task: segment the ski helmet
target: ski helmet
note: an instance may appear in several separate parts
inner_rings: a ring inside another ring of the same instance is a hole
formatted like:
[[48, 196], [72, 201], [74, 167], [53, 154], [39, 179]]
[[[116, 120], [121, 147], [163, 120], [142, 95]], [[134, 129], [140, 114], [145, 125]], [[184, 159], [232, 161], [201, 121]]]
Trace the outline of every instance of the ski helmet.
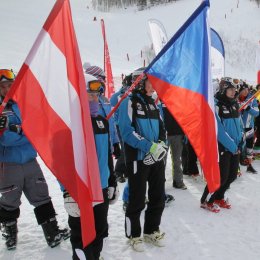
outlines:
[[85, 77], [86, 89], [88, 93], [102, 93], [104, 90], [104, 83], [96, 77], [93, 76], [93, 75], [85, 73], [84, 76]]
[[237, 86], [236, 85], [233, 81], [233, 78], [229, 77], [223, 77], [225, 78], [221, 78], [221, 80], [219, 84], [219, 91], [221, 94], [225, 94], [227, 89], [230, 88], [235, 88], [235, 90]]
[[245, 82], [246, 81], [240, 80], [239, 85], [239, 93], [243, 91], [245, 89], [249, 89], [249, 85]]
[[[145, 88], [145, 81], [148, 79], [145, 73], [142, 79], [141, 79], [135, 88], [135, 91], [139, 91], [144, 92]], [[132, 74], [132, 83], [135, 82], [136, 79], [142, 74], [143, 74], [146, 68], [147, 67], [142, 67], [140, 68], [135, 70]]]

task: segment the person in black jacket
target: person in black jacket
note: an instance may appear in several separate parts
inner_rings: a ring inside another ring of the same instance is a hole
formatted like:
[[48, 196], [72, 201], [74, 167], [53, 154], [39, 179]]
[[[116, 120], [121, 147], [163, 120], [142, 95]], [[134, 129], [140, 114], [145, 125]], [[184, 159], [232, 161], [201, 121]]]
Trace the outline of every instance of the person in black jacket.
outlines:
[[181, 162], [181, 158], [183, 147], [184, 132], [174, 117], [169, 111], [165, 105], [166, 104], [162, 104], [163, 111], [164, 115], [164, 120], [165, 126], [167, 133], [167, 138], [168, 142], [171, 152], [172, 165], [173, 187], [179, 189], [185, 190], [187, 188], [183, 181], [183, 174]]

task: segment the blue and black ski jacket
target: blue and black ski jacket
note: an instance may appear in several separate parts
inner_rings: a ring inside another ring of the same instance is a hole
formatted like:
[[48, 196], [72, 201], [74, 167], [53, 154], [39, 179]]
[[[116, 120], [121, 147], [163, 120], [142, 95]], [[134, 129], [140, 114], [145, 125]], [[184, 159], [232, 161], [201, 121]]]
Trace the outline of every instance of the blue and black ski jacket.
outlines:
[[166, 141], [166, 134], [163, 122], [158, 107], [155, 103], [153, 98], [139, 93], [134, 93], [129, 97], [124, 100], [121, 104], [119, 111], [119, 124], [120, 132], [122, 139], [124, 143], [126, 159], [128, 161], [143, 160], [145, 156], [149, 151], [151, 147], [153, 142]]

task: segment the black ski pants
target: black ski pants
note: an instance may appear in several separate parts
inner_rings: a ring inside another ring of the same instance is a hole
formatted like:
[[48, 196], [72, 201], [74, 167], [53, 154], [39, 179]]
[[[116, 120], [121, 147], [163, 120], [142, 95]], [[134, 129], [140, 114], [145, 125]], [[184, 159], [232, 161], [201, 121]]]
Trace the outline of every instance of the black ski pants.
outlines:
[[220, 179], [221, 183], [219, 189], [213, 193], [209, 195], [208, 187], [206, 186], [203, 194], [201, 199], [201, 203], [202, 203], [206, 200], [210, 203], [214, 203], [214, 200], [219, 200], [224, 199], [225, 191], [229, 188], [231, 183], [237, 178], [237, 174], [239, 165], [239, 155], [237, 154], [233, 154], [229, 151], [225, 151], [225, 149], [220, 143], [219, 145], [219, 157]]
[[161, 219], [165, 204], [165, 164], [163, 160], [152, 165], [147, 165], [143, 164], [143, 161], [137, 161], [131, 162], [127, 164], [127, 169], [129, 188], [129, 203], [126, 210], [125, 219], [125, 229], [126, 237], [141, 237], [141, 231], [140, 216], [142, 211], [145, 207], [146, 186], [148, 181], [148, 200], [147, 208], [145, 212], [144, 229], [144, 233], [149, 234], [159, 230]]
[[108, 236], [108, 225], [107, 218], [109, 205], [108, 196], [108, 188], [103, 189], [104, 202], [93, 207], [95, 223], [96, 236], [95, 240], [83, 249], [83, 245], [82, 241], [81, 230], [80, 217], [73, 217], [69, 216], [68, 223], [71, 230], [71, 235], [70, 239], [72, 247], [73, 253], [73, 260], [79, 260], [79, 259], [74, 249], [79, 249], [83, 250], [87, 260], [99, 260], [100, 254], [102, 250], [103, 246], [103, 239]]

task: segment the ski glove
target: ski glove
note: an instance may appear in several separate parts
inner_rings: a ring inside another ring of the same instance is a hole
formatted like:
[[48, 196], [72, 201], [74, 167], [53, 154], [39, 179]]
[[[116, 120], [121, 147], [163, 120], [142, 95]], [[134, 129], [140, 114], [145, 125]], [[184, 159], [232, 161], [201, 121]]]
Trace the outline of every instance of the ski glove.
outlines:
[[0, 118], [0, 130], [3, 130], [7, 128], [8, 126], [8, 120], [7, 116], [3, 115], [1, 115]]
[[9, 126], [9, 130], [18, 134], [21, 134], [22, 130], [22, 129], [21, 125], [10, 124]]
[[72, 217], [80, 217], [80, 210], [77, 203], [76, 202], [70, 195], [67, 191], [64, 191], [63, 195], [64, 201], [64, 207], [67, 213]]
[[167, 152], [167, 147], [164, 142], [160, 141], [162, 142], [157, 143], [153, 143], [148, 154], [145, 157], [143, 161], [144, 164], [147, 165], [151, 165], [155, 163], [156, 162], [160, 161], [166, 156]]
[[164, 141], [160, 141], [159, 139], [159, 145], [160, 143], [163, 147], [164, 149], [165, 147], [166, 151], [168, 150], [168, 146], [166, 145]]
[[116, 185], [117, 186], [108, 187], [108, 194], [109, 204], [112, 205], [116, 203], [118, 199], [120, 194], [118, 186]]
[[115, 143], [113, 146], [114, 149], [113, 154], [115, 157], [115, 159], [118, 159], [120, 157], [121, 151], [119, 143]]

